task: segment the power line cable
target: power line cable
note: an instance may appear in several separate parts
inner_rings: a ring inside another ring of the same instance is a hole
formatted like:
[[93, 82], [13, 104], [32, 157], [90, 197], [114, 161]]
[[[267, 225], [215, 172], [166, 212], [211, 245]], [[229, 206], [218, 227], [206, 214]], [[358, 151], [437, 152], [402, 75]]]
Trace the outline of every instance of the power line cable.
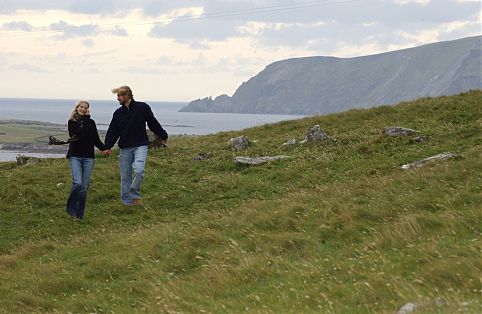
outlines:
[[172, 22], [181, 22], [185, 21], [202, 20], [216, 19], [228, 17], [233, 17], [251, 14], [266, 13], [276, 12], [294, 9], [298, 9], [323, 6], [346, 4], [356, 2], [362, 0], [319, 0], [317, 1], [307, 1], [299, 2], [295, 4], [289, 3], [274, 6], [270, 6], [217, 13], [209, 14], [202, 14], [198, 16], [182, 16], [174, 18], [167, 18], [148, 21], [121, 22], [117, 23], [109, 23], [89, 26], [71, 27], [27, 32], [13, 32], [0, 34], [0, 37], [8, 37], [29, 36], [47, 34], [51, 34], [63, 32], [76, 32], [83, 31], [100, 30], [118, 27], [122, 26], [126, 28], [139, 26], [150, 25]]

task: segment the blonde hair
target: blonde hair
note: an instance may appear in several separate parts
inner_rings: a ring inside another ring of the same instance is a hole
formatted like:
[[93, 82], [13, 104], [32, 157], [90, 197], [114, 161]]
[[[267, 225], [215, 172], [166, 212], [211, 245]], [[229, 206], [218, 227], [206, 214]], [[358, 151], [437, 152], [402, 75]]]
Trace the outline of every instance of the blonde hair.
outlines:
[[77, 111], [78, 107], [82, 104], [87, 104], [88, 107], [90, 107], [90, 103], [88, 101], [84, 100], [81, 100], [77, 102], [70, 116], [70, 120], [77, 121], [79, 120], [79, 115]]
[[116, 88], [112, 89], [112, 93], [114, 94], [123, 95], [127, 96], [129, 99], [133, 99], [133, 96], [131, 88], [128, 86], [124, 86], [126, 85]]

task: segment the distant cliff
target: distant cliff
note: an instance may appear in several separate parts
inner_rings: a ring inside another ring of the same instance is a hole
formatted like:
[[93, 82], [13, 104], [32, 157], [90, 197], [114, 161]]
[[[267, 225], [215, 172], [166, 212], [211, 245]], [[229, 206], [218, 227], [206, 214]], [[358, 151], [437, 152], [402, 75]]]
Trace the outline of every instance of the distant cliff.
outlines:
[[290, 59], [276, 62], [269, 65], [257, 75], [241, 85], [232, 96], [222, 95], [214, 99], [210, 97], [193, 101], [179, 111], [187, 112], [263, 113], [270, 114], [319, 114], [342, 111], [353, 108], [363, 108], [386, 104], [395, 104], [399, 102], [429, 96], [451, 95], [472, 89], [482, 89], [482, 60], [481, 56], [482, 36], [477, 36], [452, 41], [440, 42], [402, 50], [367, 56], [351, 58], [321, 57], [310, 57]]

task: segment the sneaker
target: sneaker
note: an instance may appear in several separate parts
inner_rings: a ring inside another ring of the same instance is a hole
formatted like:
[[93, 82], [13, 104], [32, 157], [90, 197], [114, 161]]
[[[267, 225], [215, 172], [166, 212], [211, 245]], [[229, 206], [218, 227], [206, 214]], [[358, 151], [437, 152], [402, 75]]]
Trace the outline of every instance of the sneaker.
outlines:
[[137, 198], [134, 198], [132, 201], [132, 205], [137, 206], [142, 206], [142, 204], [141, 199]]

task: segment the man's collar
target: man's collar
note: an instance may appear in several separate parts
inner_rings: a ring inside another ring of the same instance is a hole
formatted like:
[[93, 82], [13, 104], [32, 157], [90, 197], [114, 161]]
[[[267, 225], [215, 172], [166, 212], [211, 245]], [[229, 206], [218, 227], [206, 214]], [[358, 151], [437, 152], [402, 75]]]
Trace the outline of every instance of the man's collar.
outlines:
[[124, 106], [129, 109], [130, 108], [131, 108], [134, 102], [134, 101], [131, 97], [127, 103], [128, 104]]

